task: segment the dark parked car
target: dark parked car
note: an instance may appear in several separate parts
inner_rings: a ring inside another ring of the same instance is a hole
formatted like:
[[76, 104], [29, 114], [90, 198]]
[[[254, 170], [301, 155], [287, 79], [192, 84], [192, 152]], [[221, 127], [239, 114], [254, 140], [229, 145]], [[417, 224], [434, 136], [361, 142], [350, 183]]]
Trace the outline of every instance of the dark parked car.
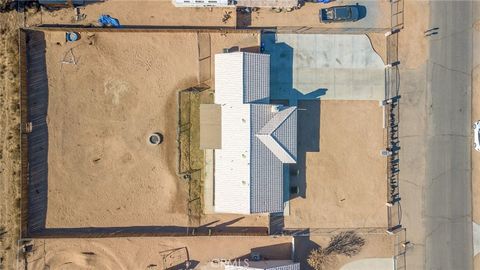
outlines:
[[356, 21], [360, 19], [360, 8], [364, 6], [354, 5], [349, 5], [345, 6], [337, 6], [326, 8], [321, 9], [319, 14], [321, 22], [325, 23], [340, 22], [352, 22]]

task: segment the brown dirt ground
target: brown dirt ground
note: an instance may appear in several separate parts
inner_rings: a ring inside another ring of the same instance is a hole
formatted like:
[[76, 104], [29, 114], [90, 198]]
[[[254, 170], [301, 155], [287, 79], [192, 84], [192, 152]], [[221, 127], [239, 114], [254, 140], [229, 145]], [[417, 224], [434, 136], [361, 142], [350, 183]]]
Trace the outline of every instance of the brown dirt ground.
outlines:
[[[480, 224], [480, 207], [478, 207], [480, 204], [480, 158], [477, 152], [472, 151], [472, 189], [473, 209], [473, 221]], [[472, 121], [476, 121], [480, 120], [480, 66], [477, 66], [472, 73]]]
[[[276, 13], [267, 8], [262, 8], [251, 16], [251, 25], [256, 27], [264, 26], [308, 26], [322, 28], [341, 28], [342, 24], [329, 24], [327, 25], [320, 22], [318, 16], [320, 8], [340, 5], [348, 5], [355, 4], [355, 1], [345, 0], [337, 0], [327, 4], [321, 4], [321, 6], [316, 3], [307, 3], [299, 9], [291, 12], [286, 12]], [[390, 14], [390, 3], [387, 1], [378, 1], [376, 8], [379, 8], [378, 14]], [[390, 28], [390, 19], [388, 15], [380, 18], [381, 19], [375, 22], [377, 28]]]
[[387, 63], [387, 49], [386, 44], [387, 42], [384, 33], [368, 33], [367, 35], [375, 52], [380, 56], [384, 63]]
[[[285, 218], [286, 227], [293, 228], [342, 228], [387, 227], [387, 209], [385, 205], [387, 197], [386, 161], [380, 154], [384, 141], [382, 123], [382, 110], [377, 101], [320, 101], [320, 112], [319, 152], [306, 152], [306, 196], [294, 198], [290, 203], [290, 216]], [[301, 190], [305, 190], [305, 183], [297, 182], [293, 177], [292, 184], [298, 184]], [[299, 112], [299, 122], [303, 122], [302, 115], [309, 112], [306, 106], [307, 110]], [[300, 109], [307, 104], [299, 103]], [[299, 145], [306, 142], [299, 140]]]
[[[291, 253], [291, 237], [285, 237], [272, 238], [268, 237], [192, 237], [170, 238], [165, 237], [161, 238], [122, 238], [100, 239], [39, 239], [34, 241], [34, 251], [29, 256], [29, 269], [46, 269], [47, 264], [52, 269], [110, 269], [114, 270], [121, 269], [164, 269], [180, 263], [186, 260], [187, 256], [184, 248], [187, 248], [190, 260], [198, 261], [200, 267], [195, 269], [206, 269], [212, 260], [221, 259], [234, 259], [249, 255], [252, 249], [256, 250], [269, 259], [290, 259]], [[162, 257], [170, 253], [170, 256]]]
[[[84, 24], [93, 24], [97, 25], [97, 20], [101, 14], [108, 14], [118, 19], [121, 24], [138, 25], [156, 25], [179, 26], [234, 26], [236, 18], [234, 9], [230, 8], [214, 8], [210, 9], [206, 8], [176, 8], [169, 0], [151, 1], [145, 1], [137, 0], [133, 1], [113, 0], [108, 0], [103, 3], [87, 5], [81, 12], [88, 16], [79, 23]], [[27, 21], [27, 25], [65, 23], [70, 23], [74, 22], [74, 13], [73, 9], [66, 9], [53, 12], [46, 11], [33, 15], [29, 15]], [[225, 12], [231, 12], [231, 18], [225, 23], [221, 22]]]
[[[170, 0], [150, 1], [146, 1], [136, 0], [132, 1], [114, 0], [109, 0], [103, 3], [88, 5], [81, 11], [88, 16], [80, 24], [97, 24], [97, 20], [100, 15], [106, 13], [118, 19], [122, 23], [130, 25], [208, 26], [245, 26], [260, 27], [291, 26], [295, 27], [310, 26], [322, 28], [341, 28], [342, 24], [332, 24], [328, 25], [320, 23], [318, 18], [319, 4], [307, 3], [299, 9], [291, 12], [284, 12], [278, 13], [274, 12], [269, 8], [261, 8], [246, 19], [236, 15], [234, 8], [177, 8], [172, 4]], [[27, 16], [27, 25], [69, 23], [74, 23], [74, 12], [71, 8], [54, 12], [45, 11], [35, 15], [31, 15]], [[377, 6], [379, 10], [376, 14], [391, 14], [390, 2], [386, 1], [378, 1]], [[378, 16], [379, 20], [375, 23], [375, 27], [380, 28], [390, 28], [390, 23], [389, 16]], [[322, 7], [338, 5], [356, 4], [351, 0], [338, 0], [328, 4], [322, 4]], [[225, 12], [231, 12], [231, 18], [225, 23], [221, 22]]]
[[16, 241], [19, 237], [20, 191], [19, 185], [20, 165], [19, 138], [18, 126], [20, 121], [20, 117], [18, 87], [18, 58], [16, 14], [13, 13], [0, 14], [0, 269], [10, 269], [14, 262], [16, 254]]
[[[172, 238], [164, 237], [162, 238], [116, 238], [94, 239], [38, 239], [33, 241], [33, 252], [28, 255], [28, 269], [44, 269], [48, 265], [52, 269], [165, 269], [173, 265], [179, 264], [187, 259], [186, 249], [188, 251], [189, 259], [198, 262], [198, 269], [214, 269], [210, 261], [220, 259], [231, 260], [243, 258], [252, 252], [257, 252], [267, 259], [290, 259], [292, 238], [288, 237], [190, 237]], [[394, 237], [383, 234], [359, 234], [367, 241], [360, 253], [350, 258], [343, 256], [337, 256], [334, 264], [324, 270], [337, 270], [346, 263], [365, 258], [392, 258]], [[309, 237], [302, 237], [295, 241], [297, 255], [303, 265], [302, 269], [308, 269], [305, 264], [309, 251], [316, 246], [326, 246], [330, 240], [331, 234], [323, 234]]]
[[[365, 239], [365, 244], [358, 255], [350, 257], [336, 255], [331, 265], [329, 265], [323, 270], [337, 270], [346, 264], [360, 259], [371, 258], [392, 258], [394, 251], [393, 249], [395, 238], [386, 234], [366, 234], [358, 233], [361, 237]], [[302, 269], [310, 269], [307, 262], [308, 255], [311, 249], [319, 246], [324, 247], [328, 246], [328, 244], [333, 234], [323, 234], [319, 235], [313, 235], [308, 238], [296, 238], [296, 251], [301, 257], [297, 259], [301, 263]]]
[[420, 1], [408, 0], [404, 2], [404, 8], [407, 12], [404, 13], [404, 29], [399, 36], [399, 55], [401, 55], [401, 62], [402, 68], [413, 69], [419, 68], [420, 66], [424, 64], [428, 55], [428, 41], [424, 36], [423, 32], [428, 28], [428, 18], [430, 17], [429, 12], [429, 1]]
[[[95, 45], [89, 46], [86, 38], [89, 33], [81, 33], [83, 38], [76, 44], [64, 44], [64, 32], [46, 32], [47, 45], [46, 54], [49, 82], [49, 104], [48, 115], [49, 137], [49, 191], [48, 196], [47, 227], [131, 226], [136, 225], [188, 225], [186, 210], [187, 191], [185, 182], [179, 180], [176, 175], [177, 149], [176, 135], [177, 121], [176, 91], [197, 85], [198, 69], [197, 33], [96, 33]], [[224, 46], [231, 47], [239, 42], [251, 46], [258, 44], [258, 39], [253, 34], [212, 34], [212, 54], [219, 53]], [[251, 216], [240, 219], [235, 226], [266, 225], [267, 218], [262, 216]], [[157, 147], [149, 146], [146, 141], [148, 134], [155, 131], [163, 132], [165, 139], [164, 143]], [[61, 64], [62, 58], [71, 48], [78, 62], [77, 65]], [[235, 215], [205, 216], [205, 221], [227, 221], [241, 217]]]

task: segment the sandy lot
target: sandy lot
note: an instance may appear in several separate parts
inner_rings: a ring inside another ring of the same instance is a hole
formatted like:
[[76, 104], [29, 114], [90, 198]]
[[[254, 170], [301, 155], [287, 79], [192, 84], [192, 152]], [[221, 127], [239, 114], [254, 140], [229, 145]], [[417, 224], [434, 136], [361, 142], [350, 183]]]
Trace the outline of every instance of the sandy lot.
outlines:
[[[189, 258], [199, 269], [214, 269], [211, 262], [218, 259], [233, 260], [246, 257], [252, 252], [260, 253], [265, 259], [290, 259], [292, 238], [288, 237], [190, 237], [172, 238], [165, 237], [161, 238], [116, 238], [94, 239], [38, 239], [33, 241], [33, 252], [28, 255], [28, 269], [43, 269], [47, 266], [53, 269], [163, 269], [180, 264]], [[333, 264], [326, 268], [326, 270], [337, 270], [347, 263], [364, 258], [392, 258], [394, 237], [383, 234], [360, 234], [366, 242], [360, 253], [350, 258], [345, 256], [336, 256]], [[306, 263], [306, 259], [310, 250], [319, 246], [327, 247], [331, 234], [322, 234], [308, 237], [299, 237], [295, 239], [295, 259], [302, 263], [302, 269], [309, 269]]]
[[309, 101], [299, 103], [299, 107], [306, 109], [299, 112], [299, 149], [307, 153], [302, 157], [299, 153], [299, 167], [304, 162], [306, 175], [300, 174], [291, 178], [291, 185], [298, 185], [300, 189], [300, 195], [290, 201], [290, 216], [285, 218], [285, 224], [287, 228], [340, 228], [387, 227], [387, 210], [385, 203], [387, 197], [386, 162], [379, 153], [383, 146], [382, 109], [376, 101], [320, 101]]
[[184, 262], [187, 258], [187, 251], [189, 259], [198, 263], [197, 269], [207, 269], [211, 261], [217, 259], [235, 259], [249, 255], [252, 250], [270, 259], [291, 259], [291, 237], [285, 237], [274, 238], [268, 237], [183, 237], [181, 238], [127, 238], [105, 239], [39, 239], [34, 241], [34, 251], [29, 258], [29, 269], [44, 269], [48, 265], [52, 269], [152, 269], [166, 269]]
[[[349, 258], [349, 257], [337, 255], [332, 264], [325, 268], [325, 270], [334, 270], [341, 269], [342, 266], [350, 262], [367, 258], [392, 258], [394, 252], [393, 248], [395, 239], [391, 236], [379, 233], [371, 234], [366, 234], [358, 233], [365, 240], [365, 244], [359, 254]], [[302, 269], [311, 269], [308, 265], [306, 260], [311, 249], [320, 247], [327, 247], [331, 237], [329, 234], [323, 234], [315, 235], [315, 234], [308, 237], [299, 237], [295, 239], [296, 261], [300, 262]]]
[[[249, 15], [237, 15], [234, 8], [176, 8], [169, 0], [149, 1], [133, 0], [135, 1], [109, 0], [103, 3], [88, 5], [81, 11], [88, 16], [79, 24], [97, 24], [98, 17], [102, 14], [108, 14], [118, 19], [121, 24], [128, 25], [198, 26], [241, 27], [283, 27], [303, 31], [308, 29], [299, 29], [304, 26], [322, 29], [337, 29], [341, 28], [356, 29], [366, 29], [370, 32], [378, 31], [383, 32], [390, 28], [390, 1], [366, 1], [338, 0], [328, 4], [323, 4], [307, 3], [299, 9], [291, 12], [284, 11], [279, 13], [274, 12], [269, 8], [261, 8], [256, 12]], [[353, 5], [357, 3], [367, 6], [367, 16], [358, 22], [343, 24], [325, 24], [321, 23], [318, 16], [320, 8], [336, 5]], [[34, 15], [29, 13], [26, 21], [29, 26], [40, 24], [57, 24], [74, 23], [74, 11], [70, 9], [53, 12], [44, 11]], [[224, 14], [230, 12], [230, 19], [225, 22], [222, 21]]]
[[[185, 182], [176, 177], [177, 148], [176, 137], [177, 119], [176, 92], [197, 84], [199, 74], [197, 33], [95, 33], [94, 45], [89, 45], [88, 33], [81, 33], [82, 38], [78, 43], [64, 44], [64, 32], [47, 32], [46, 36], [46, 58], [48, 73], [49, 94], [48, 119], [48, 202], [46, 222], [46, 228], [81, 227], [118, 227], [140, 225], [171, 225], [188, 226], [186, 211], [187, 192]], [[253, 34], [212, 34], [212, 54], [220, 52], [224, 46], [230, 47], [240, 43], [242, 47], [256, 45], [258, 39]], [[266, 224], [267, 218], [253, 216], [240, 219], [235, 226]], [[147, 136], [152, 132], [161, 132], [166, 140], [159, 146], [152, 146], [147, 143]], [[240, 217], [231, 215], [221, 216], [205, 216], [205, 222], [228, 221]], [[62, 60], [69, 57], [72, 51], [78, 64], [61, 64]]]
[[0, 14], [0, 268], [8, 269], [13, 263], [16, 255], [15, 251], [16, 241], [19, 236], [20, 198], [20, 160], [19, 137], [18, 126], [20, 122], [20, 118], [18, 86], [18, 52], [15, 14], [11, 13]]

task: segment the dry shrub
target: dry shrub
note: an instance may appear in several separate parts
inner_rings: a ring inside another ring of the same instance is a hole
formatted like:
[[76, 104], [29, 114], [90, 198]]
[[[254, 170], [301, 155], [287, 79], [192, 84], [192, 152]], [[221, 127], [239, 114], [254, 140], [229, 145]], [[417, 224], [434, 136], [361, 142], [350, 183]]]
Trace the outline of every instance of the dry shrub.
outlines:
[[333, 254], [344, 255], [348, 257], [351, 257], [359, 253], [361, 249], [365, 244], [365, 240], [353, 231], [346, 231], [338, 234], [332, 237], [328, 246], [326, 250], [328, 254]]
[[336, 235], [331, 238], [328, 246], [324, 249], [321, 247], [311, 250], [308, 258], [307, 259], [308, 264], [315, 270], [323, 270], [328, 268], [335, 263], [336, 255], [343, 255], [349, 257], [351, 257], [359, 253], [365, 244], [365, 240], [363, 238], [353, 231], [346, 231], [340, 233]]
[[314, 269], [317, 270], [322, 270], [326, 269], [330, 266], [332, 266], [335, 262], [335, 257], [330, 254], [327, 253], [326, 249], [322, 249], [322, 247], [317, 248], [313, 250], [312, 249], [307, 259], [308, 264]]

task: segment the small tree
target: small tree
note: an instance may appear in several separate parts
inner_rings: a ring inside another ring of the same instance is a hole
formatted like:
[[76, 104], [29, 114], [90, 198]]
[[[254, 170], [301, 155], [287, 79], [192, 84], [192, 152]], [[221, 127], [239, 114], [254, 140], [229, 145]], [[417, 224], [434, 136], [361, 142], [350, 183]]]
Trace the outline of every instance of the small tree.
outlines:
[[316, 249], [311, 250], [309, 255], [307, 259], [308, 264], [315, 270], [323, 270], [335, 263], [336, 255], [343, 255], [349, 257], [351, 257], [359, 253], [365, 244], [365, 240], [353, 231], [346, 231], [340, 233], [336, 235], [331, 238], [328, 246], [324, 250], [321, 246]]
[[353, 231], [346, 231], [338, 234], [332, 237], [326, 250], [327, 254], [333, 254], [344, 255], [348, 257], [351, 257], [359, 253], [361, 249], [365, 244], [365, 240]]

